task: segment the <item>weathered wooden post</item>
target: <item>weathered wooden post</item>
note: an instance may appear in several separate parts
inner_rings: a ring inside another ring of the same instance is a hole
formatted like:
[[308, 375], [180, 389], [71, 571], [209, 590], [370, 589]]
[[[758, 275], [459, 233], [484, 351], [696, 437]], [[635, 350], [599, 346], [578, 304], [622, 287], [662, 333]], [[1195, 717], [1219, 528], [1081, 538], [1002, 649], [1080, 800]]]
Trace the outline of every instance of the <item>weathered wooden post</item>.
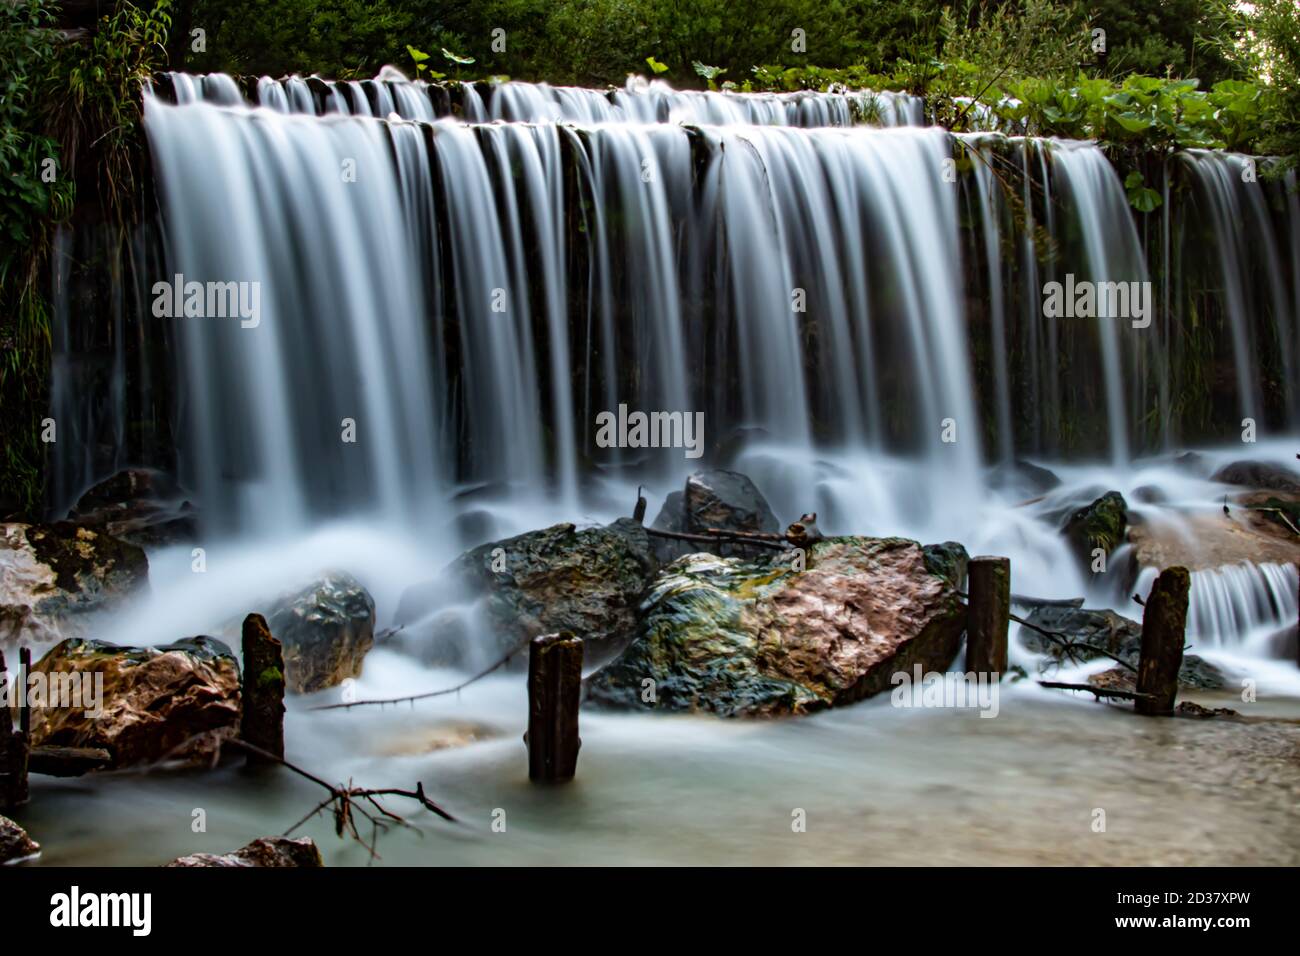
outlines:
[[529, 778], [534, 782], [556, 783], [570, 781], [575, 775], [580, 742], [578, 718], [584, 649], [582, 641], [568, 631], [536, 637], [530, 643], [528, 684], [529, 704], [529, 725], [524, 738], [529, 754]]
[[1138, 693], [1152, 696], [1136, 698], [1135, 712], [1147, 715], [1169, 715], [1173, 713], [1178, 686], [1178, 676], [1182, 661], [1190, 585], [1190, 574], [1186, 568], [1175, 566], [1160, 573], [1146, 601], [1142, 626], [1142, 640], [1136, 687]]
[[[11, 810], [26, 804], [29, 798], [28, 779], [28, 737], [21, 729], [15, 731], [9, 703], [8, 675], [3, 653], [0, 653], [0, 809]], [[25, 682], [18, 682], [14, 690], [22, 708], [26, 704]]]
[[29, 742], [31, 733], [31, 712], [26, 689], [29, 685], [29, 680], [31, 672], [31, 653], [29, 648], [24, 645], [20, 647], [19, 652], [20, 669], [19, 674], [19, 687], [24, 691], [19, 696], [19, 728]]
[[966, 663], [967, 671], [993, 676], [1006, 673], [1008, 661], [1008, 633], [1010, 618], [1010, 563], [1007, 557], [981, 556], [970, 559], [967, 572], [968, 590], [968, 614]]
[[[242, 676], [240, 737], [248, 743], [280, 758], [284, 756], [284, 728], [283, 724], [285, 683], [282, 645], [272, 635], [263, 616], [254, 612], [246, 617], [242, 631], [243, 672]], [[273, 762], [259, 755], [248, 754], [248, 765], [265, 765]]]

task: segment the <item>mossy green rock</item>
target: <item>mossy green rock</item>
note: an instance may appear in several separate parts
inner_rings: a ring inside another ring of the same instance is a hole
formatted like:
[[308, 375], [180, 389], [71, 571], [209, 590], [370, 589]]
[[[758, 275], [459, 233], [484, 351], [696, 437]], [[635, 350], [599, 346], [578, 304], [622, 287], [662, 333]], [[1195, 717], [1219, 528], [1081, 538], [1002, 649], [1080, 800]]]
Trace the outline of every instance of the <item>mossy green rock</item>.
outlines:
[[1076, 554], [1085, 565], [1091, 565], [1094, 551], [1099, 548], [1108, 556], [1124, 541], [1128, 523], [1127, 504], [1120, 492], [1110, 491], [1074, 513], [1068, 518], [1063, 530], [1073, 545]]
[[[403, 594], [397, 614], [398, 623], [416, 631], [419, 622], [459, 595], [478, 599], [493, 637], [489, 655], [498, 656], [534, 636], [569, 630], [589, 644], [588, 652], [601, 652], [616, 642], [629, 640], [636, 632], [637, 609], [658, 567], [645, 528], [626, 517], [605, 526], [579, 529], [567, 522], [474, 548], [453, 561], [441, 580], [417, 586]], [[465, 659], [464, 637], [435, 617], [426, 658], [434, 663], [459, 665]]]
[[806, 713], [859, 700], [891, 687], [891, 675], [920, 664], [925, 671], [946, 669], [957, 653], [966, 618], [965, 608], [947, 579], [929, 570], [920, 544], [895, 538], [838, 537], [826, 539], [807, 548], [804, 569], [798, 570], [790, 554], [778, 554], [752, 561], [697, 553], [677, 560], [659, 575], [645, 601], [638, 639], [616, 660], [587, 680], [587, 700], [599, 705], [672, 711], [707, 711], [723, 716], [774, 716]]

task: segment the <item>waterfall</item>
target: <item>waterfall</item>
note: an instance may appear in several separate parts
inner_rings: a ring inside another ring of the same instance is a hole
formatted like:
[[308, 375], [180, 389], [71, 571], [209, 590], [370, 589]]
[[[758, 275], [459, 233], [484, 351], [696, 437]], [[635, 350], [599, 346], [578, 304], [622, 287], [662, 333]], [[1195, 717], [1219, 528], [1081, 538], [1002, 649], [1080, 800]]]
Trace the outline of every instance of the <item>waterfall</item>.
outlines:
[[[465, 509], [459, 498], [492, 494], [526, 515], [575, 513], [627, 494], [622, 480], [672, 487], [695, 463], [680, 449], [599, 447], [595, 416], [618, 409], [704, 413], [707, 458], [751, 473], [784, 518], [817, 507], [827, 532], [901, 533], [1013, 554], [1029, 585], [1081, 594], [1057, 533], [1018, 507], [1025, 497], [986, 467], [1013, 468], [1018, 456], [1105, 456], [1108, 470], [1071, 488], [1118, 487], [1130, 460], [1151, 448], [1145, 424], [1153, 408], [1169, 413], [1162, 440], [1194, 422], [1175, 400], [1188, 375], [1168, 353], [1191, 348], [1179, 326], [1198, 293], [1174, 287], [1147, 328], [1115, 316], [1072, 318], [1047, 314], [1047, 282], [1145, 282], [1152, 272], [1119, 175], [1096, 144], [924, 128], [922, 103], [902, 95], [676, 91], [657, 81], [602, 91], [522, 83], [429, 85], [387, 70], [374, 80], [261, 79], [245, 92], [229, 77], [162, 76], [145, 104], [166, 254], [145, 285], [245, 283], [260, 289], [260, 321], [195, 315], [145, 319], [159, 335], [175, 336], [177, 368], [156, 376], [175, 391], [177, 468], [214, 524], [230, 533], [293, 532], [326, 518], [359, 515], [410, 528], [438, 529]], [[1268, 243], [1259, 267], [1229, 230], [1214, 229], [1225, 326], [1233, 330], [1243, 409], [1272, 373], [1250, 353], [1274, 336], [1283, 372], [1297, 367], [1300, 239], [1282, 193], [1246, 194], [1226, 177], [1241, 159], [1189, 152], [1178, 161], [1196, 189], [1165, 188], [1169, 210], [1158, 218], [1162, 256], [1189, 255], [1196, 222], [1236, 215]], [[1193, 592], [1198, 625], [1225, 634], [1274, 571], [1198, 573]], [[1279, 432], [1293, 427], [1295, 393], [1287, 378], [1286, 407], [1272, 416]], [[86, 481], [86, 465], [61, 464], [69, 487]]]

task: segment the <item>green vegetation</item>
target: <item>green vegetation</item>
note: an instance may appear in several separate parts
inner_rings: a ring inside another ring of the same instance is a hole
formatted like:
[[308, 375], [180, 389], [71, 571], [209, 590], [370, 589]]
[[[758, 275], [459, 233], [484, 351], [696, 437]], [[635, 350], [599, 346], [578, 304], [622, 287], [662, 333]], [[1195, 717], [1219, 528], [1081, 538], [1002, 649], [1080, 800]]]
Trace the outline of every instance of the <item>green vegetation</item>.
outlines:
[[171, 0], [159, 0], [146, 10], [125, 2], [83, 43], [62, 43], [52, 29], [55, 5], [49, 0], [19, 0], [0, 5], [0, 61], [5, 67], [0, 83], [0, 324], [0, 440], [0, 513], [38, 511], [43, 496], [41, 422], [45, 414], [50, 350], [49, 255], [54, 229], [71, 217], [75, 200], [118, 227], [122, 242], [134, 216], [139, 142], [140, 84], [163, 63]]

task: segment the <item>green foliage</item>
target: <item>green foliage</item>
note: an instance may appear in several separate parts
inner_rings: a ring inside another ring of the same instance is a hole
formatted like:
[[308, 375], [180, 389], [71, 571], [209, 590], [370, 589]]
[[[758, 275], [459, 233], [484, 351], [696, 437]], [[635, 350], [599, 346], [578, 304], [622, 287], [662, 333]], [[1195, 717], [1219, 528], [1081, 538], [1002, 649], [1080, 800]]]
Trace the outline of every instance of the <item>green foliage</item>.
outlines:
[[1090, 0], [1089, 9], [1094, 26], [1105, 31], [1106, 50], [1099, 67], [1104, 74], [1117, 77], [1132, 73], [1162, 76], [1198, 77], [1206, 87], [1223, 79], [1239, 77], [1219, 41], [1235, 32], [1235, 0]]
[[54, 226], [71, 215], [76, 183], [92, 186], [79, 197], [84, 204], [98, 204], [125, 240], [127, 224], [134, 218], [142, 83], [162, 65], [172, 0], [157, 0], [146, 10], [123, 0], [111, 16], [103, 17], [88, 41], [55, 41], [51, 0], [20, 0], [0, 5], [0, 62], [6, 64], [0, 98], [0, 285], [0, 394], [6, 414], [0, 420], [0, 498], [0, 512], [34, 513], [40, 508], [43, 447], [39, 439], [40, 419], [44, 414], [50, 343], [50, 305], [46, 298], [50, 239]]
[[1056, 78], [1072, 76], [1082, 67], [1090, 63], [1090, 23], [1077, 3], [1054, 0], [1024, 0], [996, 3], [985, 0], [976, 5], [975, 0], [966, 0], [962, 8], [945, 7], [942, 15], [940, 56], [945, 62], [971, 64], [987, 84], [995, 77], [1033, 77]]
[[439, 31], [426, 30], [418, 11], [430, 5], [412, 0], [190, 0], [189, 24], [206, 32], [206, 50], [196, 53], [179, 48], [185, 58], [173, 57], [172, 67], [190, 70], [278, 76], [296, 72], [342, 78], [371, 77], [385, 64], [404, 62], [408, 37], [429, 36], [454, 49], [462, 48]]
[[6, 66], [0, 103], [0, 288], [8, 288], [11, 282], [24, 286], [31, 277], [25, 271], [31, 264], [28, 251], [39, 238], [41, 222], [66, 216], [71, 206], [72, 188], [69, 178], [62, 174], [58, 145], [45, 131], [37, 113], [44, 82], [55, 56], [48, 0], [22, 0], [12, 5], [0, 3], [0, 61]]

